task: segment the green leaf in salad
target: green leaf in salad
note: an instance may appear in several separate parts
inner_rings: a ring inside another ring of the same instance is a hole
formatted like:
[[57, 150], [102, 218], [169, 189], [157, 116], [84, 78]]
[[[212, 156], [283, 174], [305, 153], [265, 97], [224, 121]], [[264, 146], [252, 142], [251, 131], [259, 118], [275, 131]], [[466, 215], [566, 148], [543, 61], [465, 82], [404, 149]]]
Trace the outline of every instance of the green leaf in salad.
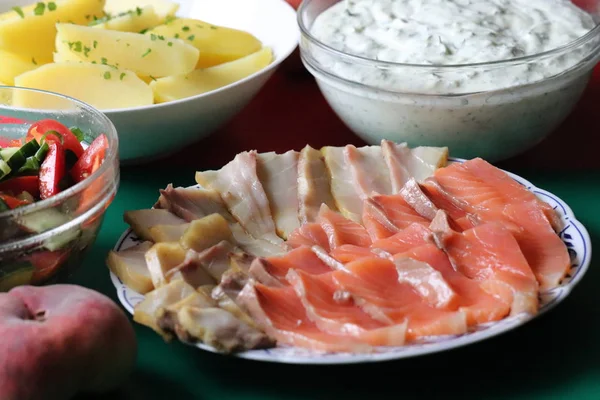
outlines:
[[75, 136], [79, 142], [82, 142], [84, 140], [85, 136], [84, 132], [78, 127], [74, 127], [76, 126], [72, 127], [71, 126], [70, 130]]

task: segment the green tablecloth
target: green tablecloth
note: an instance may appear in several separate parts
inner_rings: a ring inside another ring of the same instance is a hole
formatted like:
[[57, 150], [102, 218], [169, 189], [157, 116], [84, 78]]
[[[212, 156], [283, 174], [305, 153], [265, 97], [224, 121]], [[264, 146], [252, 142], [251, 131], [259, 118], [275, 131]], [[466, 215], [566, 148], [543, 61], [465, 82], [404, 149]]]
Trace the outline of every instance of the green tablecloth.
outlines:
[[[481, 343], [439, 354], [404, 360], [373, 364], [316, 367], [280, 365], [247, 361], [215, 355], [177, 343], [168, 344], [147, 328], [135, 325], [139, 346], [137, 368], [128, 383], [119, 391], [99, 398], [106, 399], [277, 399], [394, 398], [556, 399], [600, 399], [600, 258], [596, 258], [586, 276], [570, 297], [551, 312], [514, 331]], [[97, 290], [118, 301], [103, 259], [126, 228], [121, 216], [125, 210], [150, 207], [157, 198], [158, 189], [170, 183], [177, 185], [193, 185], [193, 169], [160, 170], [154, 166], [123, 169], [120, 191], [108, 210], [101, 233], [83, 268], [73, 278], [74, 282]], [[566, 201], [591, 234], [594, 246], [600, 246], [600, 172], [553, 172], [513, 171]]]

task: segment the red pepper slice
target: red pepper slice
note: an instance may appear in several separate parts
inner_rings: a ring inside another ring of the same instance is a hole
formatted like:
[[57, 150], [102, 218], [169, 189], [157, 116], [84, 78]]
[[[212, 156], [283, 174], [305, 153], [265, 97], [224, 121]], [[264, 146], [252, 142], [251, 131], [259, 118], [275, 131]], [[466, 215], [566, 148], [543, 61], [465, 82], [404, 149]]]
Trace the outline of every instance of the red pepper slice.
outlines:
[[75, 182], [80, 182], [89, 176], [98, 169], [104, 160], [108, 146], [108, 140], [104, 134], [102, 134], [96, 138], [85, 151], [75, 164], [71, 170], [70, 173]]
[[70, 250], [61, 250], [53, 252], [39, 252], [31, 254], [28, 258], [28, 261], [34, 266], [35, 270], [32, 277], [32, 283], [37, 284], [44, 282], [57, 272], [62, 264], [66, 261], [70, 253]]
[[79, 158], [84, 152], [82, 145], [74, 134], [64, 125], [56, 120], [47, 119], [45, 120], [41, 120], [31, 125], [29, 129], [26, 137], [28, 141], [35, 139], [40, 143], [43, 136], [50, 131], [54, 131], [58, 133], [62, 136], [62, 140], [58, 136], [49, 134], [45, 138], [45, 142], [57, 141], [61, 141], [65, 150], [70, 150]]
[[38, 176], [23, 176], [9, 179], [0, 183], [0, 192], [11, 193], [17, 195], [23, 192], [27, 192], [34, 197], [39, 197], [39, 180]]
[[39, 179], [40, 198], [45, 199], [54, 196], [60, 192], [59, 183], [65, 175], [65, 154], [64, 149], [60, 142], [52, 141], [53, 142], [48, 142], [49, 150], [47, 155], [40, 168]]
[[30, 204], [28, 201], [18, 199], [18, 198], [8, 195], [0, 193], [0, 199], [3, 200], [10, 209], [14, 209], [18, 207]]
[[1, 137], [0, 138], [0, 148], [19, 147], [21, 147], [23, 143], [20, 139], [12, 139]]

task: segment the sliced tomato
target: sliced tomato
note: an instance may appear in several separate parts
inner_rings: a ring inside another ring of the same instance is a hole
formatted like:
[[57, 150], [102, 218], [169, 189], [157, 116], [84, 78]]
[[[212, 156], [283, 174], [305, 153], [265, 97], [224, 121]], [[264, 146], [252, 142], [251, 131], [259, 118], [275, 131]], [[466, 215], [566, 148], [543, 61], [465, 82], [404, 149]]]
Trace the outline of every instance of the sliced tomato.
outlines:
[[48, 142], [49, 150], [40, 168], [39, 179], [39, 190], [41, 199], [45, 199], [54, 196], [60, 192], [60, 183], [66, 173], [65, 158], [65, 152], [61, 142], [51, 141], [53, 142]]
[[32, 283], [38, 284], [47, 280], [59, 270], [61, 265], [66, 261], [70, 254], [70, 249], [62, 250], [52, 252], [48, 251], [44, 252], [39, 252], [32, 254], [28, 257], [28, 261], [34, 266], [35, 270], [32, 277]]
[[22, 141], [18, 139], [12, 139], [1, 137], [0, 138], [0, 148], [19, 147], [23, 146], [22, 145]]
[[40, 143], [45, 134], [52, 131], [57, 132], [60, 136], [48, 134], [45, 138], [46, 142], [56, 141], [60, 141], [64, 147], [65, 150], [70, 150], [79, 158], [84, 152], [82, 145], [74, 134], [64, 125], [56, 120], [46, 119], [37, 122], [31, 125], [26, 136], [28, 141], [35, 139]]
[[5, 194], [0, 193], [0, 199], [4, 201], [5, 203], [11, 210], [24, 205], [31, 204], [27, 201], [18, 199], [18, 198]]
[[75, 182], [80, 182], [89, 176], [98, 169], [104, 160], [108, 146], [108, 140], [104, 134], [100, 134], [90, 145], [76, 163], [71, 170], [70, 173]]
[[11, 193], [17, 195], [23, 192], [27, 192], [34, 197], [39, 197], [39, 180], [38, 176], [23, 176], [9, 179], [0, 183], [0, 192]]

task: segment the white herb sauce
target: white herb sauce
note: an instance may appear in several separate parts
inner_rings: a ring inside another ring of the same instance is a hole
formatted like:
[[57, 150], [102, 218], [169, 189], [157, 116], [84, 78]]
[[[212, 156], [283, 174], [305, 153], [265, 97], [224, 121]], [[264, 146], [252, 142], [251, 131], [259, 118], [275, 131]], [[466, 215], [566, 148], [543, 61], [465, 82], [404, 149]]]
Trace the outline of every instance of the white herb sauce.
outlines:
[[[592, 17], [567, 0], [342, 0], [317, 17], [311, 29], [312, 34], [320, 41], [340, 51], [370, 59], [399, 63], [426, 65], [457, 65], [504, 60], [541, 53], [564, 45], [586, 34], [596, 25]], [[380, 87], [434, 94], [449, 93], [465, 93], [509, 87], [534, 82], [557, 74], [575, 65], [580, 59], [578, 52], [560, 57], [554, 57], [505, 69], [444, 70], [440, 71], [395, 68], [381, 71], [357, 67], [331, 59], [322, 60], [330, 71], [347, 79]]]

